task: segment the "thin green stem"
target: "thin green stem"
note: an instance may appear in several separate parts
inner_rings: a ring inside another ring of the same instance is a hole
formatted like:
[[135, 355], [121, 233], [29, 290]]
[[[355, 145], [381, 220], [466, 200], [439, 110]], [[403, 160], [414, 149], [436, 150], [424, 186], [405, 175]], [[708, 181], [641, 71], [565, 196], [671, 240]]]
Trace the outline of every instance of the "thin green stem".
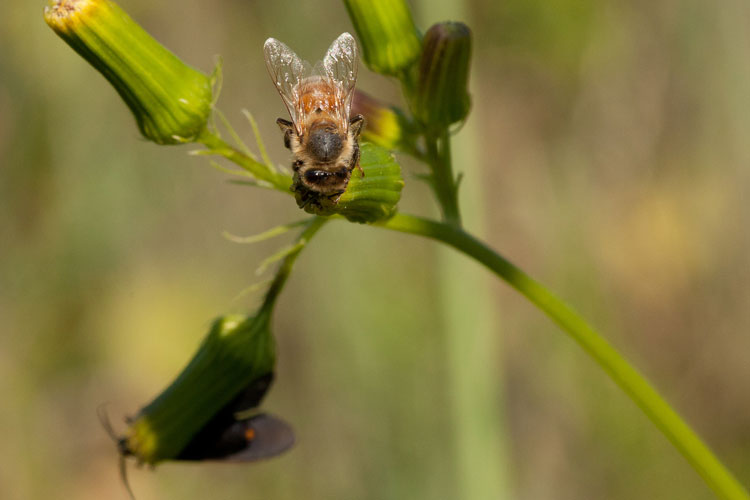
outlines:
[[747, 491], [684, 421], [637, 370], [582, 318], [561, 300], [510, 262], [478, 240], [455, 226], [404, 214], [398, 214], [389, 220], [376, 225], [384, 228], [434, 239], [455, 248], [485, 266], [531, 301], [577, 342], [645, 413], [682, 454], [720, 498], [731, 500], [749, 500], [750, 496]]
[[276, 300], [288, 278], [291, 272], [293, 265], [301, 251], [315, 234], [329, 219], [325, 217], [316, 216], [311, 218], [307, 226], [301, 233], [297, 239], [293, 250], [286, 255], [282, 261], [266, 293], [261, 310], [273, 307]]
[[461, 218], [457, 199], [458, 191], [457, 181], [453, 174], [450, 143], [450, 137], [447, 130], [436, 135], [426, 134], [426, 159], [432, 170], [432, 186], [442, 211], [444, 221], [456, 227], [461, 227]]
[[204, 145], [212, 152], [229, 160], [238, 165], [249, 173], [259, 181], [267, 183], [276, 189], [286, 193], [291, 194], [290, 187], [292, 181], [290, 177], [273, 170], [267, 165], [259, 162], [227, 143], [217, 135], [207, 129], [206, 128], [197, 141]]

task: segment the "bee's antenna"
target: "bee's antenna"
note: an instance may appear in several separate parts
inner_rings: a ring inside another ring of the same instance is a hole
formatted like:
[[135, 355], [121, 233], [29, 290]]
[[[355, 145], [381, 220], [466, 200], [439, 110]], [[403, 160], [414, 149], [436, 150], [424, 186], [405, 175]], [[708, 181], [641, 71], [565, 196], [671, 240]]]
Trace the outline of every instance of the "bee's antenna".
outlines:
[[97, 408], [97, 415], [104, 430], [117, 445], [118, 453], [119, 457], [118, 464], [119, 471], [122, 483], [126, 490], [130, 499], [135, 500], [135, 497], [128, 481], [127, 472], [126, 456], [130, 454], [124, 438], [117, 436], [111, 424], [110, 419], [106, 410], [107, 402], [100, 404]]

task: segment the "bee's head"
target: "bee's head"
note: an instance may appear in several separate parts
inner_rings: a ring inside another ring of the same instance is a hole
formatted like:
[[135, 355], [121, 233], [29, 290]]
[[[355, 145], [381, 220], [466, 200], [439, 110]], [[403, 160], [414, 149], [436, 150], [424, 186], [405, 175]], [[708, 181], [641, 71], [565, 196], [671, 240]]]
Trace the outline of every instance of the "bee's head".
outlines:
[[309, 135], [306, 142], [306, 148], [308, 153], [316, 160], [322, 163], [332, 162], [338, 158], [344, 146], [342, 138], [336, 126], [331, 121], [321, 121], [310, 128]]

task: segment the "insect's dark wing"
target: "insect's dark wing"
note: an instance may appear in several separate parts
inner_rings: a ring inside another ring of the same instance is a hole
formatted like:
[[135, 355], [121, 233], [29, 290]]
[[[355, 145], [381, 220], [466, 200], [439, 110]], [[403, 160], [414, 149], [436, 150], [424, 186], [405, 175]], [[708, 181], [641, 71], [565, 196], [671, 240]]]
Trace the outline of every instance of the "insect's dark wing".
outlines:
[[221, 461], [251, 461], [276, 455], [291, 447], [294, 442], [294, 435], [290, 426], [278, 418], [263, 413], [245, 417], [236, 417], [240, 413], [244, 413], [258, 406], [272, 383], [273, 374], [269, 373], [255, 379], [249, 385], [210, 420], [200, 430], [174, 459], [192, 461], [214, 460]]
[[176, 460], [197, 461], [205, 461], [210, 460], [232, 462], [249, 462], [272, 457], [285, 451], [293, 445], [295, 440], [293, 431], [290, 425], [277, 417], [262, 413], [243, 420], [236, 420], [224, 428], [210, 436], [204, 435], [202, 440], [194, 441], [180, 453]]
[[244, 427], [245, 436], [252, 436], [252, 439], [246, 441], [246, 445], [244, 449], [226, 456], [225, 460], [229, 462], [250, 462], [272, 457], [280, 454], [292, 447], [295, 441], [294, 431], [289, 424], [277, 417], [267, 414], [261, 414], [240, 422]]

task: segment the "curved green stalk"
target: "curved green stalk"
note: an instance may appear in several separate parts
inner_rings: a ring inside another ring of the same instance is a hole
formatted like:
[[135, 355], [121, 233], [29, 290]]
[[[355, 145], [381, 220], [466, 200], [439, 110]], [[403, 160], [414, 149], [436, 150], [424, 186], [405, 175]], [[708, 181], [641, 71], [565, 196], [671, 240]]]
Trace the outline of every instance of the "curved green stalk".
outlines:
[[261, 309], [272, 307], [287, 280], [298, 255], [315, 234], [329, 219], [325, 217], [316, 216], [311, 218], [297, 240], [292, 250], [286, 255], [278, 269], [274, 278], [268, 289]]
[[719, 497], [730, 500], [749, 500], [750, 496], [747, 491], [692, 430], [637, 370], [582, 318], [561, 300], [510, 262], [476, 239], [459, 228], [446, 224], [404, 214], [398, 214], [387, 221], [375, 225], [388, 229], [422, 236], [442, 242], [458, 250], [482, 264], [526, 297], [572, 337], [593, 358], [645, 413], [692, 465]]

